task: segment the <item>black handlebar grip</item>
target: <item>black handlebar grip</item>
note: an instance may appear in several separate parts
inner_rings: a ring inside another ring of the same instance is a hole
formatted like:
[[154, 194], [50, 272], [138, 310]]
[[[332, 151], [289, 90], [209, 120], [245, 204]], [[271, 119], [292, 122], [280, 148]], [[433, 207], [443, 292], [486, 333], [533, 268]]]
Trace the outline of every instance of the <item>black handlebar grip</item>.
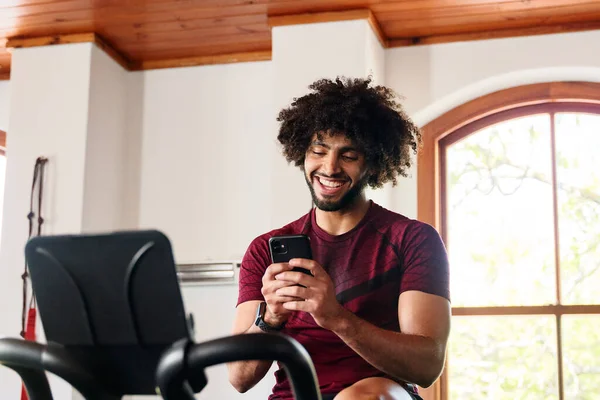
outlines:
[[190, 400], [194, 399], [189, 381], [200, 377], [205, 379], [205, 369], [210, 366], [237, 361], [261, 360], [278, 361], [282, 363], [289, 379], [296, 400], [321, 400], [316, 373], [311, 359], [307, 351], [296, 340], [283, 335], [271, 333], [257, 333], [230, 336], [188, 346], [187, 363], [181, 346], [175, 346], [164, 354], [158, 366], [157, 373], [157, 382], [164, 400]]
[[24, 383], [29, 392], [36, 393], [41, 396], [40, 400], [53, 400], [46, 377], [41, 378], [45, 371], [58, 376], [70, 384], [87, 400], [120, 400], [122, 396], [111, 392], [110, 388], [100, 382], [96, 376], [70, 355], [68, 351], [61, 346], [53, 344], [45, 345], [34, 342], [11, 338], [0, 339], [0, 363], [18, 372], [22, 377], [25, 370]]
[[[52, 393], [42, 363], [43, 347], [20, 339], [5, 338], [0, 340], [0, 364], [5, 366], [15, 371], [21, 378], [28, 394], [29, 400], [53, 400]], [[28, 368], [22, 365], [28, 365]]]

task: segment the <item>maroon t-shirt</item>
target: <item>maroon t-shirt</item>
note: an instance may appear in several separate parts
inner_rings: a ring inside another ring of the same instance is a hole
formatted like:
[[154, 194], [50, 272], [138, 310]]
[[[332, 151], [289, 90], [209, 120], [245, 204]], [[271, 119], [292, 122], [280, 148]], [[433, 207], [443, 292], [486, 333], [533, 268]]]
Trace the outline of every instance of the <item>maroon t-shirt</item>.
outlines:
[[[271, 263], [268, 242], [269, 238], [276, 235], [305, 234], [310, 237], [313, 257], [329, 274], [334, 284], [338, 302], [359, 317], [383, 329], [399, 331], [398, 298], [402, 292], [416, 290], [450, 299], [448, 261], [445, 247], [437, 231], [428, 224], [402, 216], [372, 202], [368, 212], [357, 226], [345, 234], [333, 236], [321, 229], [316, 223], [314, 209], [299, 219], [281, 228], [259, 236], [250, 245], [242, 261], [240, 273], [238, 304], [253, 300], [264, 300], [261, 291], [263, 273]], [[295, 312], [290, 316], [283, 332], [295, 339], [306, 348], [314, 364], [322, 393], [336, 393], [362, 379], [368, 377], [386, 375], [367, 362], [348, 346], [334, 333], [318, 326], [309, 313]], [[269, 399], [293, 399], [289, 382], [281, 365], [275, 374], [276, 384]]]

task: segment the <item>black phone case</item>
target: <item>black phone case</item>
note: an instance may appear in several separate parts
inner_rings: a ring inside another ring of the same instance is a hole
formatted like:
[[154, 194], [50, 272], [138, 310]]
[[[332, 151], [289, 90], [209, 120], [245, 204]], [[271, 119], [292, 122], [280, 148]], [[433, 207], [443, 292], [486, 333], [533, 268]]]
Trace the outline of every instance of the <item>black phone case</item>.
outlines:
[[[272, 263], [279, 263], [288, 262], [293, 258], [297, 258], [312, 259], [312, 252], [309, 238], [305, 235], [284, 235], [282, 236], [276, 236], [269, 239], [269, 247]], [[297, 267], [292, 270], [310, 274], [310, 271]]]

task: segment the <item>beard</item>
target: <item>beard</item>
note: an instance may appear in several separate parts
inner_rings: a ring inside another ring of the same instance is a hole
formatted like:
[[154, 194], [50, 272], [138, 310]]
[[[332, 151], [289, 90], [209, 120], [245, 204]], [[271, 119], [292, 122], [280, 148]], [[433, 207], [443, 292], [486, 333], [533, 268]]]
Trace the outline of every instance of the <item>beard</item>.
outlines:
[[[312, 183], [305, 172], [305, 180], [309, 188], [313, 202], [317, 208], [323, 211], [333, 212], [341, 210], [353, 204], [360, 195], [367, 184], [368, 176], [366, 175], [346, 192], [338, 201], [319, 199], [316, 194]], [[338, 177], [332, 176], [331, 178], [340, 178]]]

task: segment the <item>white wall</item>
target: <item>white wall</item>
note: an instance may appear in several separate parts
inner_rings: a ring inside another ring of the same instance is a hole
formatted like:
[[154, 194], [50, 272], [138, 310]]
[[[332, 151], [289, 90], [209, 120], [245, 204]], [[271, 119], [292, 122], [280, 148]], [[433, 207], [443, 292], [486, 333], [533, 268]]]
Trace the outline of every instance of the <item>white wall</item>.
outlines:
[[129, 74], [105, 53], [94, 45], [91, 49], [91, 63], [89, 97], [89, 111], [87, 125], [86, 152], [82, 229], [84, 232], [103, 231], [118, 229], [135, 229], [137, 221], [130, 216], [138, 214], [139, 197], [126, 195], [128, 172], [139, 170], [139, 157], [130, 158], [127, 153], [133, 147], [126, 144], [133, 138], [137, 138], [137, 148], [141, 144], [139, 139], [141, 132], [129, 131], [127, 120], [135, 121], [135, 113], [128, 114], [130, 107], [141, 102], [136, 98], [132, 103], [127, 103], [128, 78]]
[[[7, 129], [7, 161], [2, 242], [0, 254], [0, 292], [2, 296], [0, 303], [0, 335], [17, 336], [20, 331], [21, 295], [21, 275], [23, 271], [24, 260], [23, 251], [28, 233], [27, 218], [33, 169], [36, 157], [43, 155], [52, 160], [46, 171], [47, 180], [54, 183], [45, 187], [43, 214], [45, 219], [44, 232], [61, 233], [79, 229], [81, 225], [82, 195], [84, 176], [83, 170], [90, 70], [80, 67], [90, 60], [91, 44], [78, 44], [55, 48], [20, 49], [13, 53], [9, 125]], [[15, 398], [20, 389], [16, 375], [3, 368], [0, 372], [0, 398]], [[66, 395], [65, 387], [58, 385], [57, 394]]]
[[[365, 24], [364, 28], [366, 32], [365, 36], [366, 40], [365, 47], [367, 64], [366, 69], [371, 76], [375, 85], [385, 85], [386, 52], [377, 38], [369, 24]], [[367, 187], [366, 192], [368, 197], [383, 207], [388, 208], [392, 207], [391, 201], [392, 199], [393, 187], [389, 183], [378, 189]]]
[[9, 108], [10, 98], [10, 80], [0, 81], [0, 130], [6, 131], [8, 128], [10, 106]]
[[270, 64], [265, 62], [170, 70], [148, 71], [145, 76], [143, 129], [140, 226], [163, 229], [174, 242], [174, 249], [179, 261], [219, 259], [240, 259], [252, 238], [269, 228], [269, 204], [264, 195], [270, 188], [268, 160], [274, 139], [268, 125], [273, 116], [271, 98]]
[[[144, 72], [142, 170], [139, 224], [144, 228], [157, 228], [166, 233], [172, 241], [176, 260], [180, 262], [211, 260], [240, 260], [252, 239], [270, 229], [270, 159], [274, 148], [271, 65], [268, 61], [205, 67]], [[237, 285], [212, 287], [201, 287], [183, 290], [186, 308], [195, 315], [198, 341], [230, 334], [237, 300]], [[226, 367], [222, 365], [208, 370], [209, 384], [199, 398], [235, 398], [240, 395], [228, 384]], [[261, 385], [245, 395], [243, 399], [264, 399], [274, 382], [270, 375]]]
[[583, 32], [453, 43], [424, 46], [387, 49], [386, 82], [406, 97], [405, 105], [410, 114], [417, 119], [420, 125], [425, 124], [443, 112], [481, 95], [506, 88], [520, 85], [558, 80], [591, 81], [599, 81], [600, 52], [594, 50], [600, 38], [600, 31]]

